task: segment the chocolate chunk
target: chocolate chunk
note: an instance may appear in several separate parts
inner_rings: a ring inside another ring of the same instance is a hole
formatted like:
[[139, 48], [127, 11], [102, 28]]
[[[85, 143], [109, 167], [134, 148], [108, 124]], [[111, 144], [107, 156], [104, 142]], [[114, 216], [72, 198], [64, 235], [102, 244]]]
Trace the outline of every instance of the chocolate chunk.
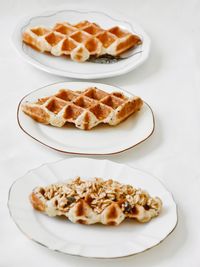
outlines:
[[129, 202], [125, 202], [124, 205], [124, 211], [129, 213], [130, 211], [131, 213], [132, 208]]
[[73, 197], [67, 197], [68, 203], [71, 204], [77, 200]]

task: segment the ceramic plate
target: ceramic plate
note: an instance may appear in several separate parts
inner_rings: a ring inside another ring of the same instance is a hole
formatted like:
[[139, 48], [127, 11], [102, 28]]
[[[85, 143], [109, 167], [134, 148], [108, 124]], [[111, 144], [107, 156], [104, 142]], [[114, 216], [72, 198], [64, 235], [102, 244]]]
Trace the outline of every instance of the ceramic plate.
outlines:
[[109, 85], [97, 83], [79, 82], [65, 82], [61, 83], [55, 83], [33, 91], [22, 99], [19, 105], [17, 115], [19, 124], [22, 130], [34, 139], [42, 144], [61, 152], [81, 154], [92, 154], [101, 155], [118, 153], [131, 148], [147, 139], [154, 131], [154, 117], [151, 108], [145, 103], [140, 111], [130, 117], [126, 120], [115, 127], [103, 124], [100, 125], [88, 131], [81, 130], [77, 128], [72, 124], [67, 124], [67, 126], [60, 128], [44, 125], [36, 122], [28, 116], [21, 110], [21, 106], [24, 102], [29, 101], [33, 102], [43, 97], [51, 95], [58, 91], [59, 89], [66, 88], [74, 90], [83, 90], [89, 87], [94, 86], [106, 91], [106, 92], [119, 91], [130, 97], [131, 94], [117, 87]]
[[[46, 12], [43, 14], [34, 16], [23, 20], [16, 28], [13, 35], [13, 42], [18, 51], [27, 62], [44, 71], [57, 75], [82, 79], [89, 79], [111, 77], [120, 75], [128, 72], [137, 67], [146, 60], [149, 54], [150, 46], [150, 40], [146, 33], [142, 29], [142, 28], [132, 21], [125, 18], [118, 14], [114, 14], [111, 10], [106, 12], [97, 10], [63, 10], [61, 11], [56, 11]], [[22, 42], [22, 33], [26, 27], [31, 27], [41, 25], [49, 27], [53, 26], [56, 22], [63, 21], [67, 21], [73, 24], [83, 20], [88, 20], [92, 22], [95, 22], [105, 28], [109, 28], [117, 25], [140, 36], [143, 42], [142, 45], [138, 46], [132, 56], [114, 63], [107, 64], [91, 63], [93, 62], [78, 63], [64, 57], [56, 57], [46, 54], [38, 52]]]
[[[125, 165], [106, 160], [98, 160], [83, 158], [73, 158], [63, 160], [58, 162], [46, 164], [36, 169], [30, 171], [22, 177], [15, 181], [11, 187], [9, 194], [8, 205], [11, 215], [16, 224], [25, 235], [34, 241], [50, 249], [69, 254], [88, 257], [109, 258], [122, 257], [139, 253], [159, 244], [162, 241], [173, 231], [177, 223], [177, 214], [176, 205], [171, 195], [160, 181], [146, 173], [132, 168]], [[33, 188], [40, 185], [43, 186], [53, 183], [65, 181], [80, 175], [84, 179], [89, 179], [95, 177], [101, 177], [105, 179], [112, 178], [122, 183], [132, 184], [136, 187], [145, 189], [153, 196], [159, 196], [163, 202], [163, 208], [160, 215], [149, 222], [144, 224], [131, 220], [125, 221], [118, 226], [92, 225], [84, 225], [74, 224], [67, 220], [49, 217], [33, 209], [29, 201], [28, 197]]]

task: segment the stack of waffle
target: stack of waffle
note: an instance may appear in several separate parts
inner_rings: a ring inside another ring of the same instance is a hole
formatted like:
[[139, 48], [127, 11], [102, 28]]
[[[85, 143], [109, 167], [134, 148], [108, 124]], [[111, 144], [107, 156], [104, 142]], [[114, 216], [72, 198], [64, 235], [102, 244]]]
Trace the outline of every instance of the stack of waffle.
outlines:
[[106, 123], [110, 125], [116, 125], [118, 124], [132, 114], [140, 110], [143, 104], [141, 98], [134, 96], [129, 98], [120, 92], [108, 93], [95, 87], [91, 87], [83, 91], [74, 91], [67, 89], [63, 89], [51, 96], [40, 99], [36, 102], [32, 103], [27, 102], [22, 105], [22, 110], [28, 115], [40, 123], [49, 124], [58, 127], [62, 127], [67, 122], [74, 123], [76, 127], [85, 130], [90, 129], [101, 123]]
[[84, 21], [74, 25], [72, 25], [66, 22], [58, 23], [52, 28], [53, 29], [41, 26], [35, 27], [30, 27], [26, 29], [23, 33], [23, 40], [24, 42], [42, 52], [50, 52], [52, 55], [57, 56], [65, 55], [70, 56], [73, 61], [83, 62], [87, 60], [92, 56], [98, 57], [105, 54], [110, 55], [116, 57], [130, 48], [137, 46], [142, 42], [140, 38], [136, 35], [124, 30], [117, 26], [106, 30], [102, 28], [98, 25], [87, 21]]

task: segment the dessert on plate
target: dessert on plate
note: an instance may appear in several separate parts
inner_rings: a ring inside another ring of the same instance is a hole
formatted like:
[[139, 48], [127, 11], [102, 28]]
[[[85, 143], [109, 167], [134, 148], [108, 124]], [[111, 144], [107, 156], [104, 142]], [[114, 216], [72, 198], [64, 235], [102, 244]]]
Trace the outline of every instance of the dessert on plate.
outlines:
[[22, 35], [23, 42], [42, 52], [47, 52], [55, 56], [61, 56], [63, 55], [68, 56], [74, 61], [80, 62], [84, 62], [88, 60], [91, 56], [97, 58], [103, 55], [109, 55], [114, 57], [118, 57], [124, 52], [131, 48], [135, 48], [143, 42], [140, 37], [128, 31], [117, 26], [113, 27], [109, 29], [104, 29], [95, 23], [87, 21], [82, 21], [78, 23], [73, 25], [67, 22], [61, 22], [57, 23], [51, 28], [42, 26], [28, 27], [25, 29]]
[[144, 223], [159, 215], [162, 208], [162, 201], [157, 197], [151, 197], [146, 191], [135, 188], [131, 185], [122, 184], [111, 179], [107, 180], [104, 180], [100, 178], [96, 178], [89, 180], [84, 180], [79, 177], [63, 183], [52, 184], [44, 187], [36, 187], [30, 195], [30, 200], [33, 207], [49, 216], [64, 216], [72, 222], [74, 223], [89, 224], [101, 223], [105, 225], [118, 225], [127, 218], [135, 219], [140, 222]]
[[39, 99], [35, 102], [24, 102], [21, 109], [28, 115], [38, 122], [45, 124], [49, 124], [58, 127], [64, 126], [67, 122], [75, 124], [76, 127], [85, 130], [89, 130], [101, 123], [112, 125], [117, 125], [131, 115], [140, 110], [143, 104], [142, 99], [136, 96], [128, 97], [123, 94], [124, 93], [118, 92], [109, 93], [95, 87], [91, 87], [81, 91], [75, 91], [67, 89], [62, 89], [53, 95]]

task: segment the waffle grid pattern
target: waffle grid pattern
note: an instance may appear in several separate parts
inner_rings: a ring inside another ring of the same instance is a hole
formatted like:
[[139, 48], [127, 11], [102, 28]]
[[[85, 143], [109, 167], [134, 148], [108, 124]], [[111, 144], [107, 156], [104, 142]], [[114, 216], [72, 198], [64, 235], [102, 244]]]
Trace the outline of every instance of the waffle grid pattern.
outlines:
[[143, 103], [139, 97], [133, 97], [129, 98], [120, 92], [108, 93], [95, 87], [91, 87], [81, 92], [79, 91], [74, 91], [67, 89], [61, 89], [59, 92], [52, 96], [40, 99], [35, 103], [25, 103], [23, 106], [23, 111], [37, 121], [46, 124], [50, 124], [54, 126], [61, 127], [67, 122], [74, 123], [76, 127], [86, 130], [90, 129], [101, 123], [107, 123], [110, 125], [116, 125], [129, 116], [140, 109]]
[[42, 52], [50, 52], [52, 55], [57, 56], [65, 55], [70, 56], [73, 61], [83, 62], [87, 60], [92, 56], [98, 57], [102, 55], [109, 54], [107, 55], [117, 56], [129, 49], [138, 45], [141, 44], [141, 39], [136, 35], [124, 30], [117, 26], [106, 30], [102, 28], [98, 25], [87, 21], [83, 21], [75, 25], [72, 25], [66, 22], [61, 23], [57, 23], [52, 29], [46, 27], [40, 26], [26, 29], [23, 34], [23, 41], [28, 44], [32, 46]]

